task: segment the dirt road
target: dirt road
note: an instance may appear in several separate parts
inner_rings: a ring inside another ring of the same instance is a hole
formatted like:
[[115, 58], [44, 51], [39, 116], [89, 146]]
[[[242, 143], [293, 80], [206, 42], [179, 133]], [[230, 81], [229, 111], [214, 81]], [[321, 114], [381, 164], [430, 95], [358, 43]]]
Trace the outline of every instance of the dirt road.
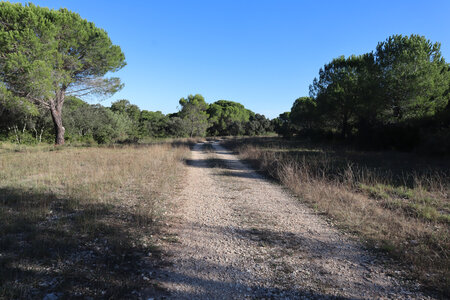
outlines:
[[417, 291], [414, 284], [399, 279], [397, 270], [385, 269], [383, 260], [368, 252], [360, 245], [334, 228], [323, 216], [319, 216], [280, 186], [265, 179], [240, 161], [237, 157], [216, 143], [211, 143], [212, 147], [198, 144], [193, 149], [186, 181], [186, 186], [177, 202], [179, 206], [173, 231], [178, 237], [168, 244], [171, 264], [160, 272], [158, 280], [169, 293], [167, 298], [174, 299], [320, 299], [324, 298], [355, 299], [391, 298], [396, 299], [422, 299], [426, 297]]

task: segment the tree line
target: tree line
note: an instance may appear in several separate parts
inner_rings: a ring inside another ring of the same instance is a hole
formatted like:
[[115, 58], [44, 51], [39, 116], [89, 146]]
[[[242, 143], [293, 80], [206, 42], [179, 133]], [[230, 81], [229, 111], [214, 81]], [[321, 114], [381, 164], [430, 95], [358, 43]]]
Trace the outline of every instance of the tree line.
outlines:
[[170, 115], [140, 109], [126, 100], [117, 101], [109, 107], [88, 104], [84, 99], [108, 97], [124, 87], [119, 78], [106, 76], [126, 66], [125, 56], [119, 46], [113, 44], [105, 31], [67, 9], [52, 10], [31, 4], [25, 5], [0, 1], [0, 138], [22, 143], [49, 141], [53, 138], [55, 144], [60, 145], [67, 140], [88, 140], [99, 143], [135, 141], [145, 137], [166, 137], [234, 135], [260, 135], [274, 130], [283, 136], [341, 140], [372, 149], [392, 149], [409, 150], [423, 148], [436, 152], [450, 152], [450, 66], [442, 56], [439, 43], [434, 43], [419, 35], [404, 36], [395, 34], [377, 45], [375, 51], [361, 55], [341, 56], [324, 65], [310, 87], [309, 97], [297, 98], [290, 111], [273, 120], [252, 112], [239, 103], [223, 100], [208, 104], [200, 94], [180, 99], [180, 111]]
[[181, 108], [177, 113], [166, 115], [158, 111], [141, 110], [127, 100], [115, 101], [109, 108], [98, 105], [91, 105], [82, 99], [93, 97], [108, 97], [124, 87], [119, 78], [105, 76], [110, 73], [119, 70], [126, 65], [125, 56], [118, 45], [113, 45], [106, 32], [67, 9], [52, 10], [31, 4], [25, 5], [0, 2], [0, 139], [21, 143], [37, 143], [54, 140], [56, 145], [64, 144], [66, 140], [99, 143], [134, 141], [144, 138], [181, 137], [228, 135], [258, 135], [273, 131], [272, 123], [262, 115], [253, 113], [237, 102], [220, 100], [208, 105], [200, 94], [190, 96], [179, 101]]
[[407, 36], [393, 35], [378, 44], [375, 51], [361, 55], [343, 56], [337, 57], [320, 69], [319, 74], [310, 86], [309, 97], [299, 97], [294, 103], [290, 111], [281, 114], [275, 121], [277, 132], [287, 137], [295, 136], [319, 139], [337, 139], [354, 143], [359, 146], [374, 149], [389, 149], [410, 150], [420, 148], [429, 152], [450, 153], [450, 66], [442, 56], [439, 43], [434, 43], [422, 36], [416, 35]]
[[[180, 108], [178, 112], [166, 115], [159, 111], [140, 110], [138, 106], [125, 99], [114, 101], [109, 108], [98, 104], [90, 104], [74, 96], [66, 97], [62, 114], [65, 130], [65, 141], [86, 144], [124, 143], [136, 142], [150, 138], [214, 136], [239, 135], [263, 135], [273, 131], [273, 124], [268, 118], [245, 108], [242, 104], [233, 101], [221, 100], [208, 104], [200, 93], [180, 99]], [[47, 110], [39, 109], [33, 113], [16, 107], [8, 108], [0, 103], [0, 140], [6, 140], [14, 143], [31, 144], [54, 141], [55, 135], [53, 120]]]

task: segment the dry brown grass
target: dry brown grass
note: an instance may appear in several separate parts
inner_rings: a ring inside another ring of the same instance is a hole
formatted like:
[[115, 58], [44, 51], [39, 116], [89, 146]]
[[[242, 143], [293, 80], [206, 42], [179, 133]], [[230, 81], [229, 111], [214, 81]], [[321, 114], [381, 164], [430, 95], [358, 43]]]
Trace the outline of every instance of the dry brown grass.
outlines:
[[442, 158], [432, 161], [422, 161], [414, 156], [397, 153], [362, 153], [335, 151], [325, 147], [310, 147], [302, 148], [298, 143], [294, 144], [277, 139], [261, 139], [232, 140], [225, 144], [239, 153], [240, 157], [251, 163], [265, 173], [281, 182], [317, 210], [330, 216], [340, 227], [357, 235], [369, 246], [386, 252], [394, 257], [409, 270], [411, 275], [418, 278], [428, 287], [448, 294], [450, 283], [449, 273], [450, 267], [449, 257], [450, 253], [450, 184], [448, 174], [448, 159]]
[[130, 294], [145, 286], [152, 286], [151, 271], [158, 262], [157, 256], [159, 252], [156, 246], [161, 222], [185, 169], [183, 162], [189, 149], [185, 142], [136, 147], [128, 146], [113, 148], [60, 148], [46, 147], [42, 148], [26, 147], [19, 148], [9, 145], [0, 145], [0, 298], [41, 298], [50, 292], [60, 296], [85, 296], [110, 298], [135, 297], [139, 294]]

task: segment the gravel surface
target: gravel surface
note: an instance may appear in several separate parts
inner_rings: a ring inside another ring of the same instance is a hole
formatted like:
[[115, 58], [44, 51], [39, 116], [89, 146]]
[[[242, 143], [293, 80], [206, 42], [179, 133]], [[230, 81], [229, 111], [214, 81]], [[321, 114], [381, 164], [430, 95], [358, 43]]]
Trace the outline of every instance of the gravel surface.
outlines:
[[372, 254], [346, 235], [334, 228], [323, 216], [319, 216], [281, 186], [267, 180], [243, 163], [229, 151], [215, 142], [206, 148], [202, 142], [194, 146], [191, 159], [187, 161], [189, 167], [185, 188], [176, 202], [178, 206], [172, 229], [174, 238], [164, 246], [171, 254], [168, 258], [170, 264], [159, 272], [156, 279], [167, 293], [155, 298], [186, 299], [387, 299], [428, 299], [417, 290], [419, 285], [402, 280], [401, 272], [388, 267], [383, 259]]

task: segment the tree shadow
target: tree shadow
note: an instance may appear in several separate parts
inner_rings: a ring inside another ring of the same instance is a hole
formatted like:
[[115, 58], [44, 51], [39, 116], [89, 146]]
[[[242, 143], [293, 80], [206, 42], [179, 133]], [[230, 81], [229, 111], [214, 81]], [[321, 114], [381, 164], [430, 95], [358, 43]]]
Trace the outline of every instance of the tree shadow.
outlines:
[[[265, 297], [270, 299], [306, 297], [320, 299], [331, 295], [314, 293], [308, 290], [243, 284], [186, 276], [194, 270], [182, 269], [178, 272], [160, 268], [164, 265], [159, 250], [150, 244], [137, 243], [140, 238], [158, 233], [158, 227], [154, 224], [142, 221], [143, 217], [136, 213], [115, 205], [83, 203], [76, 199], [60, 198], [51, 193], [15, 188], [0, 188], [0, 297], [21, 299], [34, 298], [42, 299], [45, 295], [53, 294], [61, 298], [81, 298], [89, 297], [97, 299], [112, 298], [138, 299], [145, 295], [151, 297], [171, 297], [187, 299], [207, 298], [211, 295], [219, 295], [232, 284], [236, 293], [257, 298]], [[203, 292], [198, 293], [188, 292], [170, 295], [160, 287], [165, 282], [180, 284], [190, 282]], [[281, 238], [271, 233], [239, 229], [233, 232], [237, 237], [253, 242], [252, 235], [267, 236], [267, 242]], [[229, 265], [207, 264], [205, 268], [217, 274], [232, 274], [245, 271]], [[217, 231], [227, 229], [219, 227], [210, 228]], [[198, 263], [193, 262], [188, 268], [192, 267]], [[288, 243], [287, 247], [297, 247]]]
[[[186, 274], [194, 274], [200, 271], [193, 266], [200, 264], [211, 273], [211, 269], [218, 278], [222, 274], [244, 273], [246, 272], [232, 267], [198, 261], [191, 259], [192, 267], [179, 269], [179, 271], [173, 271], [163, 270], [159, 273], [158, 277], [163, 285], [170, 284], [175, 285], [188, 286], [189, 291], [184, 290], [175, 292], [163, 293], [164, 298], [183, 299], [343, 299], [355, 299], [324, 293], [317, 292], [306, 288], [285, 288], [266, 286], [262, 284], [245, 284], [230, 280], [226, 281], [222, 281], [202, 278], [200, 274], [198, 276], [188, 275]], [[252, 276], [248, 273], [247, 276]]]
[[261, 175], [253, 171], [244, 172], [240, 172], [224, 171], [226, 172], [221, 172], [216, 174], [212, 174], [215, 176], [232, 177], [240, 178], [244, 178], [257, 180], [261, 180], [265, 179], [261, 177]]
[[[275, 272], [270, 275], [266, 273], [260, 273], [256, 274], [249, 271], [251, 267], [242, 263], [231, 264], [222, 259], [223, 264], [215, 261], [185, 257], [182, 262], [171, 267], [160, 270], [158, 277], [162, 283], [184, 287], [170, 295], [178, 299], [224, 299], [228, 298], [239, 299], [304, 299], [359, 299], [334, 296], [335, 292], [343, 287], [354, 289], [360, 295], [366, 293], [360, 281], [347, 276], [345, 273], [323, 277], [331, 272], [319, 264], [317, 260], [339, 260], [346, 261], [351, 268], [356, 268], [360, 274], [366, 274], [370, 276], [370, 270], [360, 262], [365, 260], [368, 264], [373, 259], [370, 255], [362, 259], [353, 245], [340, 241], [325, 242], [290, 232], [277, 232], [272, 230], [252, 228], [248, 229], [217, 226], [208, 226], [204, 224], [190, 223], [188, 226], [205, 230], [210, 234], [210, 239], [220, 239], [225, 234], [244, 241], [245, 243], [264, 248], [264, 253], [272, 252], [274, 256], [273, 262], [253, 257], [255, 264], [269, 264], [278, 263], [279, 267], [283, 267], [280, 257], [287, 255], [300, 255], [306, 258], [305, 265], [285, 267], [280, 273]], [[305, 282], [282, 282], [291, 273], [297, 272], [299, 268], [307, 268], [310, 275], [304, 278]], [[390, 294], [396, 289], [392, 286], [383, 286], [376, 283], [366, 283], [371, 287], [371, 292], [378, 291], [382, 294]], [[322, 287], [332, 292], [316, 292]], [[318, 283], [314, 289], [307, 287], [314, 283]], [[213, 278], [226, 278], [226, 280], [220, 281]], [[200, 251], [192, 248], [192, 252]], [[361, 298], [370, 297], [369, 294]], [[244, 282], [254, 282], [249, 284]]]
[[245, 170], [245, 168], [241, 166], [241, 162], [239, 159], [231, 160], [226, 160], [218, 158], [208, 158], [204, 159], [187, 159], [185, 160], [185, 164], [192, 167], [209, 169], [218, 168], [230, 170]]
[[74, 298], [138, 298], [131, 292], [140, 290], [144, 286], [151, 286], [156, 284], [151, 278], [151, 273], [161, 265], [160, 252], [151, 242], [145, 243], [138, 242], [143, 237], [158, 233], [157, 224], [146, 221], [144, 216], [120, 206], [95, 203], [83, 203], [79, 199], [59, 198], [51, 193], [37, 191], [30, 189], [0, 188], [0, 298], [27, 299], [43, 298], [47, 294], [54, 294], [59, 297]]
[[218, 150], [220, 151], [215, 151], [216, 154], [223, 155], [234, 155], [238, 154], [236, 152], [228, 151], [222, 151]]

